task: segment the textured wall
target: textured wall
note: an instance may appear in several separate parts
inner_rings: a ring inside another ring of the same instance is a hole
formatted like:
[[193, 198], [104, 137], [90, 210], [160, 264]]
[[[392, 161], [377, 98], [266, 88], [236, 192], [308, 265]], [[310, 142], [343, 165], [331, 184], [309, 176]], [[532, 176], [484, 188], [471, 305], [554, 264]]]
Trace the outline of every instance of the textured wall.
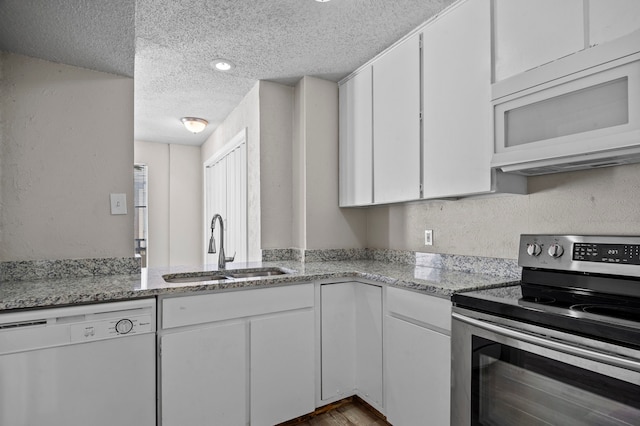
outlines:
[[206, 233], [203, 233], [203, 177], [202, 165], [200, 161], [200, 147], [171, 144], [169, 148], [170, 155], [169, 170], [169, 207], [170, 231], [169, 235], [170, 249], [170, 265], [194, 265], [202, 263], [205, 237]]
[[336, 83], [312, 77], [304, 77], [296, 90], [302, 91], [300, 110], [300, 149], [299, 153], [304, 171], [300, 177], [304, 186], [303, 206], [297, 209], [304, 217], [305, 246], [296, 248], [314, 249], [337, 248], [365, 248], [366, 238], [366, 211], [355, 209], [339, 209], [338, 204], [338, 87]]
[[[564, 173], [528, 178], [529, 195], [515, 196], [498, 196], [450, 201], [432, 201], [371, 208], [367, 211], [368, 246], [372, 248], [391, 248], [451, 254], [472, 255], [505, 258], [516, 258], [520, 233], [536, 233], [640, 235], [640, 165], [628, 165], [594, 170]], [[424, 246], [424, 229], [434, 229], [434, 246]]]
[[293, 98], [294, 91], [292, 87], [270, 82], [262, 81], [260, 85], [260, 163], [261, 185], [260, 190], [261, 204], [261, 245], [262, 249], [273, 248], [289, 248], [292, 243], [292, 152]]
[[306, 247], [306, 209], [305, 196], [306, 182], [304, 162], [305, 154], [304, 136], [305, 132], [305, 123], [302, 117], [304, 116], [305, 83], [305, 79], [301, 79], [295, 87], [294, 94], [293, 126], [292, 147], [292, 214], [292, 239], [290, 247], [302, 248]]
[[[133, 79], [0, 52], [2, 71], [0, 107], [2, 119], [1, 133], [0, 178], [0, 260], [26, 260], [133, 256]], [[127, 193], [128, 215], [112, 215], [110, 213], [109, 193]]]

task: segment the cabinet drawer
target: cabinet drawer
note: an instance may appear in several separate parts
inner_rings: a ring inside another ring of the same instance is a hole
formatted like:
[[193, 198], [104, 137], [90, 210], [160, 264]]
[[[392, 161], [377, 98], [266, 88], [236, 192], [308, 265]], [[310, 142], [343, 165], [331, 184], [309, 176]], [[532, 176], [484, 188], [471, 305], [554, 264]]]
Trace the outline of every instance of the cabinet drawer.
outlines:
[[391, 287], [387, 287], [387, 309], [391, 314], [395, 314], [447, 331], [451, 331], [451, 303], [449, 300]]
[[314, 307], [314, 287], [312, 283], [289, 286], [259, 289], [243, 290], [221, 293], [213, 293], [162, 299], [162, 328], [164, 329], [211, 322], [304, 308]]

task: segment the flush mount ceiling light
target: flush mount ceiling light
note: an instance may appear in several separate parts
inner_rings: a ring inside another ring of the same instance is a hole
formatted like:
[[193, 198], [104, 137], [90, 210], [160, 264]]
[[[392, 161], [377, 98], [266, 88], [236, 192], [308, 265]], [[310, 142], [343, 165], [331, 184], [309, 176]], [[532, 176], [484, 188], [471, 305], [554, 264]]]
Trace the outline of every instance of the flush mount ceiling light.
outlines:
[[317, 2], [321, 2], [322, 3], [330, 1], [331, 0], [314, 0]]
[[219, 71], [228, 71], [234, 68], [234, 64], [230, 61], [223, 58], [219, 58], [214, 60], [210, 63], [211, 67]]
[[195, 134], [203, 131], [207, 125], [208, 121], [201, 118], [191, 117], [184, 117], [180, 119], [183, 124], [187, 130]]

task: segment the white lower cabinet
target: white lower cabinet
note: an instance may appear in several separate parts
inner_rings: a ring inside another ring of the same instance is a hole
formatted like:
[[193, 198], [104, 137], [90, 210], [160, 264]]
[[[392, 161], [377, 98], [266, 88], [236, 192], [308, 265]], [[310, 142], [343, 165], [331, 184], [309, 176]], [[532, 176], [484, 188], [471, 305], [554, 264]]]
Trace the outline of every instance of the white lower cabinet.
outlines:
[[242, 425], [273, 425], [313, 411], [315, 407], [315, 392], [314, 373], [315, 361], [314, 284], [301, 284], [291, 286], [162, 298], [162, 328], [158, 331], [160, 348], [159, 362], [160, 370], [159, 418], [161, 426]]
[[344, 282], [321, 285], [321, 403], [326, 404], [353, 395], [359, 396], [379, 411], [383, 411], [382, 360], [382, 289], [378, 286], [354, 282]]
[[248, 392], [246, 324], [240, 323], [223, 325], [206, 327], [164, 335], [160, 339], [162, 351], [161, 358], [161, 417], [163, 426], [219, 424], [223, 425], [248, 425]]
[[315, 359], [314, 355], [315, 339], [313, 331], [315, 315], [311, 310], [275, 315], [270, 317], [251, 320], [251, 426], [270, 426], [315, 411], [315, 378], [314, 373]]
[[402, 289], [355, 282], [340, 282], [318, 285], [310, 283], [290, 286], [161, 298], [161, 326], [158, 331], [159, 353], [159, 426], [244, 425], [273, 425], [313, 412], [315, 408], [356, 394], [386, 416], [393, 426], [448, 425], [450, 401], [450, 301]]
[[451, 303], [447, 300], [403, 290], [388, 288], [387, 299], [387, 315], [385, 315], [385, 411], [388, 421], [395, 426], [416, 426], [420, 425], [445, 426], [450, 424], [450, 335], [450, 315]]

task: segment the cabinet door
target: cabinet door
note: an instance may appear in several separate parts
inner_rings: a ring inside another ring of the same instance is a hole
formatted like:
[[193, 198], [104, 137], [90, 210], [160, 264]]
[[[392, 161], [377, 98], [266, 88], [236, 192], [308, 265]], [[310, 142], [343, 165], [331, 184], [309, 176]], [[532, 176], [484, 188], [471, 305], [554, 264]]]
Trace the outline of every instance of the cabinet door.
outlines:
[[584, 19], [583, 0], [535, 0], [494, 0], [495, 80], [498, 81], [579, 51], [585, 48], [584, 33]]
[[248, 423], [248, 413], [246, 324], [236, 323], [168, 334], [161, 337], [161, 373], [161, 414], [163, 426], [199, 426], [207, 424], [244, 425]]
[[377, 286], [352, 282], [326, 284], [321, 286], [321, 385], [323, 402], [327, 403], [357, 394], [376, 409], [383, 411], [382, 360], [382, 289]]
[[314, 313], [312, 309], [308, 309], [251, 320], [250, 332], [251, 336], [251, 425], [256, 426], [277, 424], [314, 411], [315, 407], [315, 359], [314, 355], [315, 341]]
[[414, 200], [420, 198], [420, 58], [419, 35], [416, 34], [387, 52], [373, 63], [373, 139], [374, 151], [373, 155], [374, 195], [374, 203], [387, 203]]
[[385, 379], [386, 413], [388, 421], [395, 426], [434, 425], [450, 425], [450, 337], [393, 317], [386, 316], [386, 372]]
[[424, 119], [423, 198], [447, 197], [487, 192], [491, 190], [491, 156], [493, 152], [491, 94], [491, 19], [490, 0], [476, 0], [462, 3], [426, 27], [423, 34], [423, 61]]
[[373, 153], [372, 138], [372, 67], [369, 66], [339, 87], [339, 130], [339, 180], [339, 200], [340, 207], [368, 205], [372, 203], [373, 191], [372, 157]]
[[383, 411], [383, 394], [382, 373], [383, 369], [382, 348], [382, 291], [381, 287], [359, 283], [355, 283], [356, 341], [355, 367], [356, 387], [357, 394], [379, 411]]
[[637, 0], [617, 0], [613, 2], [610, 0], [589, 0], [588, 6], [589, 8], [588, 16], [589, 20], [589, 46], [599, 45], [626, 35], [636, 30], [640, 29], [640, 2]]
[[355, 350], [356, 332], [355, 309], [355, 296], [353, 283], [337, 283], [321, 285], [321, 377], [322, 400], [329, 402], [353, 395], [355, 387], [355, 365], [356, 355]]

